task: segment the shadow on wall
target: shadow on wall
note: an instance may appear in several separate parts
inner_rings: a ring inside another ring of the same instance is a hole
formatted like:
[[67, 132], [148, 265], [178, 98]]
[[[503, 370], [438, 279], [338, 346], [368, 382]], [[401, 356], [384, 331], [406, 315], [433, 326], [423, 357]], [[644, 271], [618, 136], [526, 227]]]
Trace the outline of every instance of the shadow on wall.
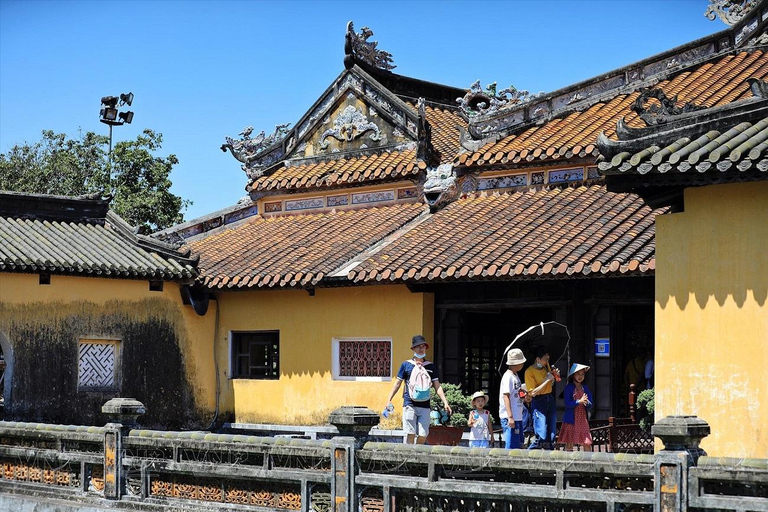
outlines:
[[[723, 308], [730, 296], [737, 308], [742, 308], [748, 301], [752, 300], [760, 307], [764, 307], [768, 298], [768, 283], [753, 282], [749, 285], [739, 286], [739, 282], [723, 283], [715, 283], [710, 280], [706, 280], [695, 287], [679, 286], [674, 293], [666, 294], [662, 297], [658, 297], [660, 308], [665, 309], [672, 298], [680, 310], [685, 310], [688, 306], [692, 295], [699, 308], [704, 309], [713, 301]], [[756, 280], [766, 280], [755, 275]]]
[[[148, 412], [141, 420], [144, 427], [174, 430], [205, 427], [210, 415], [197, 410], [192, 387], [188, 381], [179, 337], [185, 334], [178, 309], [161, 301], [151, 300], [137, 303], [110, 302], [104, 305], [89, 303], [28, 304], [0, 309], [0, 325], [6, 334], [4, 341], [13, 349], [13, 379], [8, 383], [14, 391], [5, 412], [6, 419], [54, 423], [102, 425], [109, 419], [101, 413], [101, 406], [113, 397], [133, 397], [145, 404]], [[107, 388], [92, 388], [81, 386], [79, 372], [81, 339], [118, 339], [115, 385]]]
[[753, 302], [760, 308], [765, 307], [768, 296], [768, 186], [767, 182], [716, 185], [685, 190], [685, 211], [656, 217], [656, 281], [657, 299], [664, 310], [673, 298], [680, 311], [692, 307], [691, 300], [700, 308], [726, 306], [731, 300], [739, 309]]

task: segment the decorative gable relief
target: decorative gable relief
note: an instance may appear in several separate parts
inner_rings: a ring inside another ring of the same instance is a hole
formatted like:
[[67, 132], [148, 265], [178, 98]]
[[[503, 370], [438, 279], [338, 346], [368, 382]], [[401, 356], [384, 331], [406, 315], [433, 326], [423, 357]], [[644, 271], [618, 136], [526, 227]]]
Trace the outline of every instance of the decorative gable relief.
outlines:
[[370, 140], [376, 142], [381, 141], [382, 137], [379, 128], [364, 115], [360, 109], [356, 109], [353, 105], [348, 105], [336, 118], [333, 123], [333, 127], [325, 131], [322, 136], [320, 142], [320, 149], [326, 149], [331, 142], [326, 139], [331, 136], [340, 142], [351, 142], [367, 133]]
[[334, 111], [323, 118], [318, 128], [312, 133], [308, 133], [306, 144], [303, 150], [294, 152], [292, 157], [312, 157], [359, 150], [374, 149], [390, 145], [411, 142], [412, 138], [408, 137], [401, 126], [394, 125], [384, 118], [378, 108], [368, 104], [350, 91]]

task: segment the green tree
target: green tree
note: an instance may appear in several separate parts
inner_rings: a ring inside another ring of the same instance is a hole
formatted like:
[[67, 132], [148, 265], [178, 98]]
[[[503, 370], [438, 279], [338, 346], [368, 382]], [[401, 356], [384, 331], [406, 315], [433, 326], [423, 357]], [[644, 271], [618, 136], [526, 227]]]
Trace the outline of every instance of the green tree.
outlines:
[[108, 137], [89, 132], [74, 140], [48, 130], [42, 131], [43, 139], [32, 144], [15, 145], [6, 153], [0, 155], [0, 190], [59, 195], [76, 195], [100, 192], [114, 196], [110, 208], [144, 233], [166, 228], [183, 221], [183, 211], [192, 203], [170, 192], [171, 183], [169, 176], [178, 159], [172, 154], [166, 157], [159, 157], [152, 154], [161, 148], [162, 135], [147, 129], [134, 140], [117, 142], [113, 149], [111, 167], [109, 162]]

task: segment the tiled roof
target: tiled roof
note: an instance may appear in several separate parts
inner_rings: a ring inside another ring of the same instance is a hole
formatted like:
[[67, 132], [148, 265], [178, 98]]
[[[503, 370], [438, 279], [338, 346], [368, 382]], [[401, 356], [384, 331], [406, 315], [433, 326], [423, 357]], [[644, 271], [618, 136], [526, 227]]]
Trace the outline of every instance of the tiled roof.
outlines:
[[426, 168], [425, 164], [416, 162], [416, 149], [411, 150], [387, 152], [376, 154], [279, 168], [272, 174], [258, 178], [249, 187], [248, 191], [289, 190], [337, 186], [355, 183], [364, 183], [376, 180], [399, 178], [415, 175], [421, 170]]
[[[425, 164], [416, 161], [416, 149], [401, 151], [393, 151], [311, 163], [300, 165], [291, 165], [279, 168], [269, 175], [257, 178], [249, 186], [248, 191], [288, 190], [316, 188], [365, 183], [387, 179], [395, 179], [414, 175], [426, 168]], [[426, 106], [427, 119], [432, 127], [432, 143], [440, 155], [441, 162], [450, 162], [460, 149], [458, 126], [466, 127], [467, 123], [455, 110], [442, 107]]]
[[[74, 219], [65, 212], [60, 219], [55, 218], [55, 212], [49, 210], [40, 215], [21, 209], [26, 206], [45, 203], [58, 202], [70, 209], [78, 207], [78, 201], [92, 206], [93, 201], [57, 196], [28, 195], [0, 192], [0, 202], [6, 203], [0, 215], [0, 271], [65, 274], [125, 278], [147, 278], [172, 280], [193, 278], [197, 276], [193, 261], [186, 258], [186, 253], [178, 252], [170, 245], [133, 233], [131, 228], [119, 217], [111, 212], [98, 218]], [[21, 205], [12, 212], [8, 210], [12, 204]]]
[[[453, 162], [470, 167], [486, 165], [513, 164], [520, 162], [548, 161], [598, 155], [596, 144], [598, 134], [603, 131], [610, 137], [615, 136], [616, 122], [623, 116], [630, 127], [641, 127], [645, 125], [630, 108], [639, 93], [635, 92], [630, 94], [619, 94], [611, 100], [597, 103], [583, 111], [570, 113], [564, 117], [553, 119], [541, 125], [534, 125], [481, 148], [477, 151], [459, 155]], [[762, 49], [725, 56], [714, 62], [710, 62], [679, 74], [672, 79], [660, 81], [657, 85], [669, 98], [678, 95], [678, 102], [713, 107], [753, 96], [745, 79], [753, 77], [761, 79], [768, 76], [768, 55]]]
[[194, 253], [200, 256], [199, 266], [203, 284], [211, 288], [245, 288], [299, 286], [314, 285], [333, 270], [392, 233], [426, 210], [422, 203], [402, 203], [384, 207], [325, 212], [326, 213], [266, 217], [253, 217], [243, 224], [189, 243]]
[[598, 167], [604, 172], [614, 174], [640, 174], [678, 172], [682, 173], [696, 169], [694, 174], [709, 172], [718, 173], [733, 170], [744, 172], [755, 168], [763, 172], [768, 171], [768, 117], [754, 123], [742, 122], [724, 131], [711, 130], [696, 137], [682, 138], [663, 148], [654, 145], [632, 154], [625, 152], [616, 155], [609, 161], [601, 162]]
[[455, 156], [461, 149], [457, 126], [467, 129], [467, 122], [458, 112], [458, 110], [426, 105], [426, 117], [432, 129], [432, 143], [434, 147], [440, 155], [441, 163], [446, 163], [452, 161]]
[[654, 219], [662, 210], [651, 211], [636, 195], [607, 192], [604, 186], [546, 189], [507, 193], [477, 194], [455, 201], [365, 260], [349, 272], [348, 278], [355, 282], [391, 281], [417, 282], [518, 278], [564, 277], [639, 274], [655, 270]]

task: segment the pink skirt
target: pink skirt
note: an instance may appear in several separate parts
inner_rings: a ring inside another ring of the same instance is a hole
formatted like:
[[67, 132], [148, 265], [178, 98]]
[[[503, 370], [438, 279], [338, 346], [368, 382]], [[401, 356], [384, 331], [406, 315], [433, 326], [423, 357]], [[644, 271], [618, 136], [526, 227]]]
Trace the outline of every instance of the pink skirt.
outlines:
[[[590, 431], [586, 413], [586, 409], [582, 404], [577, 404], [574, 409], [574, 423], [571, 424], [563, 422], [558, 436], [557, 443], [564, 444], [587, 445], [592, 445], [592, 437]], [[574, 392], [573, 400], [579, 400], [583, 395], [583, 390]]]

